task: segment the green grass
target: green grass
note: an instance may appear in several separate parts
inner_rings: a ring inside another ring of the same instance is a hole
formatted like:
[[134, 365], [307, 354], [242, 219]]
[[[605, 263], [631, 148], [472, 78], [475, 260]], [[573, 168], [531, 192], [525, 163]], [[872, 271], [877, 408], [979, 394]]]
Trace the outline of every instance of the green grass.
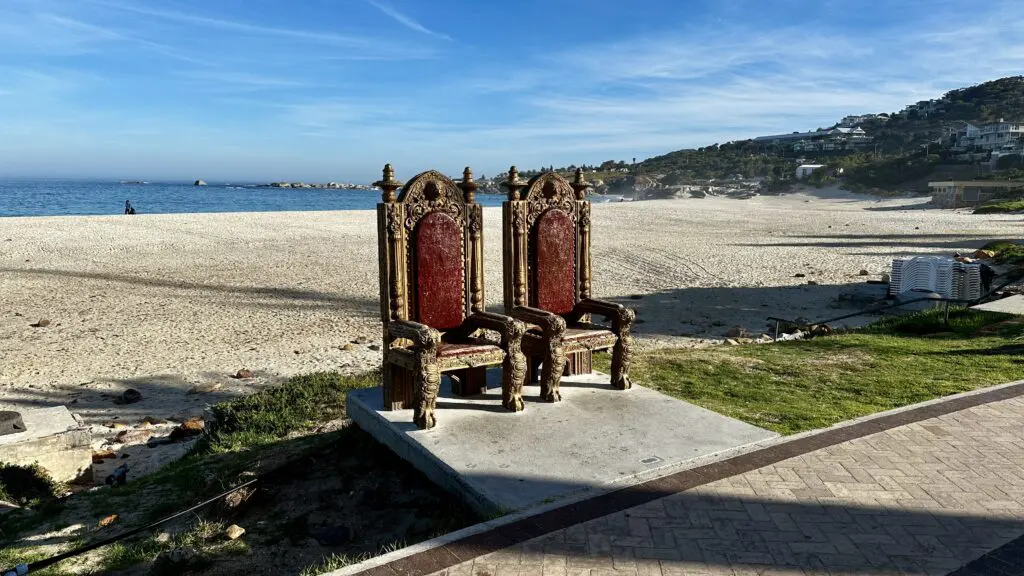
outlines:
[[979, 207], [974, 210], [974, 214], [988, 214], [1009, 213], [1021, 211], [1024, 211], [1024, 200], [1008, 200], [987, 204]]
[[51, 478], [46, 471], [37, 465], [26, 466], [14, 465], [0, 463], [0, 499], [24, 507], [35, 508], [52, 501], [60, 495], [62, 486]]
[[[1024, 323], [1004, 324], [1012, 316], [954, 309], [947, 328], [939, 311], [931, 311], [879, 322], [863, 330], [807, 340], [744, 346], [724, 346], [696, 349], [663, 349], [635, 355], [630, 376], [638, 383], [723, 414], [787, 435], [831, 425], [840, 421], [964, 391], [1024, 378]], [[607, 357], [594, 358], [599, 369], [607, 370]]]

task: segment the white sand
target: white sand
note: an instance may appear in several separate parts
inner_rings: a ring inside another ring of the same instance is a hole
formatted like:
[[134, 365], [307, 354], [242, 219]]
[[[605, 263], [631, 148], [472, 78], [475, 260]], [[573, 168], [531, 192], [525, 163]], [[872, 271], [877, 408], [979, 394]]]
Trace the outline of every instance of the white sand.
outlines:
[[[177, 418], [202, 412], [203, 405], [273, 383], [291, 374], [323, 370], [359, 371], [379, 363], [379, 324], [376, 219], [373, 211], [346, 212], [143, 215], [132, 217], [53, 217], [0, 219], [0, 407], [67, 403], [92, 424], [117, 416], [130, 423], [145, 415]], [[594, 205], [594, 295], [617, 299], [637, 308], [642, 321], [635, 330], [644, 345], [692, 343], [704, 338], [721, 338], [729, 327], [739, 323], [759, 334], [769, 314], [818, 320], [853, 310], [832, 306], [846, 283], [865, 283], [857, 272], [866, 268], [877, 278], [896, 254], [943, 253], [976, 247], [993, 237], [1020, 237], [1020, 216], [976, 216], [961, 212], [914, 208], [921, 200], [869, 200], [832, 192], [815, 196], [761, 197], [745, 201], [713, 198]], [[485, 233], [488, 307], [500, 310], [501, 288], [500, 210], [487, 208]], [[129, 386], [142, 391], [144, 401], [128, 406], [116, 406], [111, 399]], [[219, 381], [223, 388], [211, 394], [186, 394], [190, 386]], [[254, 381], [239, 381], [228, 377], [243, 366], [257, 373]], [[42, 317], [53, 321], [47, 328], [29, 327]], [[343, 346], [359, 338], [365, 340], [344, 351]], [[810, 278], [822, 286], [805, 286]]]

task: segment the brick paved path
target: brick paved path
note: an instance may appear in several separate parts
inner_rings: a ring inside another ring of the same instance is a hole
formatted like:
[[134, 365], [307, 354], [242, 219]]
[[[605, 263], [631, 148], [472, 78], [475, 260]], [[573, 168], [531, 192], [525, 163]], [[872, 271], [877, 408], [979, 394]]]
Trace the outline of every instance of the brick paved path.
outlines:
[[827, 447], [545, 535], [436, 573], [449, 576], [562, 575], [680, 575], [925, 574], [944, 575], [1024, 534], [1024, 398], [1016, 397], [917, 422]]

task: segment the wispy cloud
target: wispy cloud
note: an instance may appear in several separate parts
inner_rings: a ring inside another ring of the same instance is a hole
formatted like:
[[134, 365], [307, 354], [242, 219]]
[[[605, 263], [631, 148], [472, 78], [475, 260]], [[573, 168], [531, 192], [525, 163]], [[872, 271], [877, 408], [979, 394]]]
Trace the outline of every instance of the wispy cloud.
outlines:
[[383, 13], [409, 29], [441, 39], [446, 40], [451, 40], [450, 36], [430, 30], [415, 20], [403, 14], [398, 11], [384, 0], [367, 0], [367, 2], [379, 10]]

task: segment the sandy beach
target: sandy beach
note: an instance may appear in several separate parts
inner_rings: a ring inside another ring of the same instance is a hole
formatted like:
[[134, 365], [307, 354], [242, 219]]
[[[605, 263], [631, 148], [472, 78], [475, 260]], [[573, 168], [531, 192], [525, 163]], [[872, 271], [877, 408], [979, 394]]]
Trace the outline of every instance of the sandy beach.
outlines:
[[[150, 215], [146, 216], [0, 218], [0, 407], [64, 404], [93, 424], [116, 416], [131, 423], [146, 415], [179, 419], [202, 412], [205, 405], [278, 382], [289, 375], [322, 370], [360, 371], [379, 364], [379, 318], [375, 212], [315, 212]], [[698, 344], [723, 337], [729, 328], [740, 324], [756, 335], [765, 331], [767, 315], [819, 320], [857, 309], [837, 302], [841, 295], [888, 270], [892, 257], [976, 248], [990, 239], [1020, 237], [1020, 216], [975, 216], [962, 211], [922, 209], [923, 199], [880, 200], [837, 193], [737, 200], [716, 198], [594, 205], [594, 294], [636, 307], [640, 319], [635, 332], [643, 346]], [[501, 310], [501, 210], [486, 208], [485, 233], [488, 308]], [[129, 387], [140, 390], [144, 400], [128, 406], [113, 401]], [[255, 372], [252, 380], [236, 380], [230, 376], [243, 367]], [[219, 389], [205, 393], [188, 393], [196, 385]], [[30, 326], [45, 317], [49, 327]]]

